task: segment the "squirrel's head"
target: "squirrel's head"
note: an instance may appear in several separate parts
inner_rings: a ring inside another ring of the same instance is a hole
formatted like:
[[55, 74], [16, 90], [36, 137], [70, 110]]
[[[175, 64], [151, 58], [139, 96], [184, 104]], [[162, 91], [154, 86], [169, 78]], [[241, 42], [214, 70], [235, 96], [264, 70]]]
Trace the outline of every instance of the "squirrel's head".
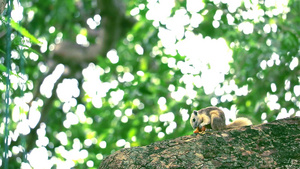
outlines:
[[216, 111], [222, 111], [219, 108], [215, 107], [206, 107], [208, 108], [204, 108], [197, 111], [195, 110], [191, 113], [190, 122], [191, 125], [193, 129], [196, 129], [197, 127], [202, 128], [201, 124], [203, 124], [203, 123], [207, 125], [206, 127], [211, 128], [210, 125], [210, 120], [211, 122], [210, 116], [210, 112], [214, 111], [218, 110]]
[[201, 124], [202, 120], [199, 119], [198, 115], [199, 115], [198, 111], [194, 110], [192, 114], [191, 115], [190, 119], [190, 123], [193, 129], [196, 129]]

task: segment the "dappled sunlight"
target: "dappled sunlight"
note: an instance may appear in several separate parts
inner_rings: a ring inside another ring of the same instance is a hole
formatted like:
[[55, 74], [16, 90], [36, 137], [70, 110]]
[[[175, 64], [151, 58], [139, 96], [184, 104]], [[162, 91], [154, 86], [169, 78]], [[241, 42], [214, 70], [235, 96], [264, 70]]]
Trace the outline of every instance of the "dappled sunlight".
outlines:
[[17, 126], [15, 132], [18, 133], [22, 134], [23, 135], [28, 135], [30, 133], [30, 129], [28, 120], [24, 120], [20, 122], [17, 124]]
[[60, 142], [60, 144], [65, 145], [69, 144], [68, 143], [68, 141], [67, 134], [65, 132], [61, 132], [55, 135], [57, 136], [55, 136]]
[[97, 108], [103, 107], [102, 106], [102, 100], [101, 98], [106, 96], [107, 92], [112, 88], [116, 88], [117, 86], [117, 84], [106, 82], [102, 82], [99, 77], [105, 73], [103, 69], [98, 66], [93, 65], [95, 64], [90, 64], [87, 68], [82, 71], [85, 81], [83, 84], [83, 89], [85, 90], [87, 97], [88, 95], [87, 101], [89, 102], [91, 101], [93, 105]]
[[300, 95], [300, 85], [296, 85], [295, 87], [294, 85], [294, 92], [296, 97], [299, 97]]
[[135, 46], [135, 50], [137, 54], [142, 55], [144, 54], [144, 50], [141, 45], [137, 44]]
[[114, 50], [110, 50], [107, 54], [107, 58], [111, 61], [111, 63], [115, 64], [118, 63], [119, 59], [119, 57], [116, 50], [112, 49]]
[[266, 96], [265, 101], [271, 110], [278, 110], [282, 107], [279, 106], [281, 105], [277, 103], [278, 99], [278, 96], [276, 95], [272, 95], [274, 94], [267, 93], [267, 98]]
[[46, 148], [44, 147], [40, 147], [38, 148], [34, 148], [28, 155], [28, 161], [30, 161], [30, 165], [35, 168], [43, 168], [47, 169], [47, 168], [51, 169], [53, 165], [53, 161], [48, 159], [48, 153]]
[[122, 90], [118, 90], [116, 91], [112, 91], [110, 94], [111, 98], [109, 100], [110, 103], [114, 105], [116, 105], [122, 100], [124, 95], [124, 91]]
[[23, 11], [24, 9], [19, 2], [20, 1], [14, 0], [13, 2], [14, 8], [11, 13], [12, 19], [17, 22], [21, 21], [23, 18]]
[[[185, 82], [187, 86], [194, 84], [197, 84], [197, 87], [204, 87], [204, 91], [208, 94], [212, 93], [219, 83], [224, 82], [224, 76], [229, 70], [229, 64], [232, 60], [232, 53], [227, 46], [224, 39], [220, 39], [216, 40], [208, 38], [203, 39], [203, 36], [197, 36], [189, 32], [187, 38], [186, 38], [177, 44], [178, 47], [178, 51], [181, 55], [185, 55], [187, 58], [185, 62], [178, 62], [177, 64], [178, 68], [180, 68], [184, 74], [194, 74], [196, 78], [192, 76], [188, 75], [184, 75], [182, 78], [183, 80], [186, 79]], [[196, 75], [201, 73], [201, 77]], [[189, 45], [189, 48], [184, 47]], [[191, 78], [185, 78], [186, 76]], [[192, 93], [191, 91], [186, 93]], [[218, 62], [215, 61], [218, 60]]]
[[139, 99], [134, 99], [132, 103], [133, 103], [133, 105], [137, 107], [137, 108], [141, 110], [142, 109], [144, 108], [144, 104], [142, 102], [141, 103]]
[[77, 116], [73, 113], [72, 112], [68, 112], [67, 114], [66, 112], [66, 120], [64, 120], [63, 124], [65, 128], [70, 128], [72, 124], [73, 125], [77, 125], [79, 122], [78, 116]]
[[16, 97], [14, 100], [14, 102], [17, 106], [14, 107], [12, 111], [12, 119], [14, 122], [18, 122], [19, 120], [27, 118], [26, 117], [26, 116], [24, 112], [28, 112], [30, 107], [24, 102], [22, 98]]
[[65, 68], [63, 64], [59, 64], [55, 69], [52, 74], [51, 74], [45, 78], [41, 86], [40, 90], [41, 94], [48, 98], [50, 98], [52, 95], [52, 91], [54, 87], [54, 84], [59, 78], [63, 73]]
[[[78, 81], [75, 79], [64, 79], [62, 83], [58, 84], [57, 91], [57, 95], [59, 99], [63, 102], [68, 102], [73, 98], [77, 98], [79, 96], [80, 92], [78, 86]], [[77, 103], [76, 102], [73, 106], [77, 105]]]
[[38, 107], [42, 107], [43, 106], [43, 102], [44, 101], [40, 100], [36, 102], [33, 102], [30, 108], [28, 117], [29, 125], [32, 129], [33, 128], [37, 125], [39, 121], [41, 116], [41, 112], [38, 109]]
[[75, 112], [75, 113], [79, 119], [80, 124], [81, 123], [85, 123], [87, 119], [86, 115], [85, 114], [86, 109], [84, 105], [80, 104], [76, 106], [78, 107], [77, 108]]
[[252, 34], [254, 29], [254, 25], [252, 23], [248, 22], [243, 22], [245, 23], [241, 23], [238, 27], [239, 31], [241, 31], [245, 34]]
[[158, 104], [161, 110], [163, 111], [167, 109], [166, 102], [166, 98], [162, 97], [161, 96], [158, 100]]
[[129, 72], [126, 72], [122, 75], [124, 76], [119, 76], [118, 80], [120, 83], [129, 82], [130, 82], [134, 80], [134, 76]]
[[56, 30], [54, 26], [51, 26], [49, 29], [49, 33], [51, 34], [55, 32], [55, 30]]
[[205, 7], [205, 3], [203, 1], [195, 0], [187, 0], [186, 7], [188, 11], [192, 13], [196, 13], [198, 12]]
[[146, 133], [150, 133], [152, 131], [153, 127], [148, 125], [149, 126], [145, 126], [144, 130]]
[[106, 141], [101, 141], [99, 144], [100, 148], [104, 148], [102, 149], [106, 148], [107, 144]]
[[226, 121], [225, 122], [226, 124], [230, 124], [232, 121], [236, 120], [237, 117], [236, 116], [239, 110], [236, 109], [238, 108], [234, 105], [233, 104], [230, 108], [230, 109], [222, 107], [220, 107], [223, 111], [226, 117]]
[[177, 123], [174, 121], [173, 121], [167, 126], [166, 131], [165, 133], [169, 135], [170, 134], [172, 134], [177, 127]]
[[[281, 119], [292, 116], [294, 114], [295, 114], [295, 109], [293, 109], [293, 108], [288, 111], [287, 110], [286, 108], [282, 108], [280, 111], [280, 112], [276, 118], [277, 120], [280, 119]], [[295, 115], [299, 115], [298, 116], [300, 115], [300, 111], [297, 111], [299, 112]]]
[[150, 10], [147, 12], [146, 17], [149, 20], [154, 20], [154, 21], [153, 25], [156, 26], [158, 25], [158, 21], [159, 22], [165, 23], [165, 22], [169, 17], [171, 15], [171, 11], [172, 9], [175, 5], [175, 1], [173, 0], [159, 0], [159, 2], [156, 1], [158, 0], [148, 0], [147, 8]]
[[268, 60], [262, 60], [260, 64], [260, 66], [262, 69], [263, 70], [264, 70], [268, 67], [272, 67], [274, 64], [275, 62], [275, 65], [279, 65], [281, 62], [279, 58], [279, 55], [275, 53], [274, 53], [270, 56], [272, 57]]
[[93, 18], [88, 18], [86, 22], [90, 28], [90, 29], [94, 29], [98, 26], [100, 25], [101, 17], [99, 14], [95, 14]]
[[123, 139], [119, 139], [116, 143], [116, 146], [119, 147], [128, 147], [126, 148], [130, 147], [130, 143]]
[[290, 63], [289, 68], [293, 71], [299, 64], [299, 59], [296, 57], [294, 57]]
[[173, 112], [169, 112], [164, 114], [163, 114], [159, 116], [159, 120], [162, 122], [173, 122], [175, 118], [175, 116]]
[[184, 121], [187, 121], [189, 118], [189, 113], [187, 109], [180, 109], [180, 113], [182, 117], [183, 122]]
[[89, 43], [86, 36], [81, 34], [78, 34], [76, 37], [76, 43], [80, 45], [87, 46], [85, 47], [89, 46]]
[[37, 129], [38, 140], [37, 138], [36, 143], [36, 145], [39, 147], [46, 147], [49, 143], [49, 139], [46, 135], [46, 124], [42, 123], [41, 124], [39, 129]]
[[127, 123], [128, 121], [128, 117], [126, 116], [122, 116], [121, 121], [123, 123]]
[[[32, 39], [13, 32], [11, 39], [17, 41], [19, 36], [25, 45], [11, 52], [12, 57], [10, 83], [11, 125], [8, 141], [12, 146], [9, 151], [9, 157], [16, 156], [17, 162], [24, 168], [95, 168], [108, 155], [118, 149], [144, 145], [154, 141], [172, 138], [189, 133], [188, 127], [191, 110], [210, 105], [219, 107], [224, 111], [227, 124], [236, 119], [240, 112], [259, 122], [267, 122], [271, 119], [282, 119], [293, 115], [300, 116], [300, 111], [294, 107], [300, 107], [299, 62], [298, 51], [289, 46], [298, 45], [299, 38], [292, 29], [284, 25], [291, 10], [288, 6], [289, 1], [260, 0], [210, 0], [208, 4], [200, 0], [177, 1], [173, 0], [148, 0], [143, 4], [139, 2], [127, 2], [131, 8], [126, 11], [124, 18], [131, 16], [138, 20], [129, 32], [118, 32], [123, 39], [113, 43], [117, 43], [104, 56], [95, 56], [93, 63], [86, 62], [73, 67], [64, 62], [63, 64], [53, 54], [56, 45], [72, 38], [76, 46], [80, 45], [84, 49], [97, 44], [101, 38], [90, 33], [98, 34], [106, 16], [100, 16], [99, 9], [83, 14], [79, 11], [71, 15], [75, 20], [70, 19], [71, 23], [84, 18], [83, 23], [70, 24], [60, 17], [57, 25], [52, 19], [57, 18], [49, 14], [39, 26], [35, 20], [41, 14], [35, 6], [27, 10], [15, 0], [11, 18], [16, 22], [26, 18], [24, 27], [29, 25], [28, 29], [42, 43], [38, 45], [31, 43]], [[27, 155], [29, 163], [22, 162], [20, 156], [25, 150], [26, 145], [19, 145], [22, 135], [30, 137], [33, 132], [37, 138], [31, 139], [33, 145]], [[0, 56], [0, 86], [1, 98], [4, 100], [6, 70], [5, 59]], [[18, 63], [22, 58], [26, 61], [25, 75], [19, 73], [21, 69]], [[4, 123], [0, 122], [0, 134], [4, 136]], [[281, 75], [277, 68], [291, 73], [291, 75]], [[67, 2], [77, 7], [79, 1]], [[57, 6], [50, 6], [49, 11], [54, 11]], [[32, 6], [34, 2], [28, 2], [26, 6]], [[24, 57], [18, 53], [24, 49]], [[4, 25], [5, 20], [1, 20], [0, 25]], [[67, 14], [64, 18], [71, 18]], [[1, 107], [0, 114], [4, 114]], [[40, 30], [34, 27], [41, 26]], [[32, 47], [28, 50], [25, 46]], [[6, 52], [1, 48], [2, 53]]]
[[163, 132], [159, 132], [158, 134], [158, 138], [160, 138], [160, 139], [164, 137], [165, 135], [165, 133]]
[[[174, 69], [178, 68], [182, 71], [183, 75], [180, 81], [184, 83], [187, 86], [185, 88], [179, 87], [176, 89], [170, 85], [169, 90], [171, 93], [171, 97], [178, 101], [182, 100], [186, 96], [191, 99], [195, 98], [197, 93], [194, 87], [200, 88], [203, 87], [206, 94], [214, 93], [218, 96], [221, 96], [220, 101], [223, 102], [232, 102], [236, 97], [230, 94], [233, 90], [236, 96], [247, 96], [250, 90], [247, 85], [239, 88], [234, 81], [230, 81], [230, 85], [226, 85], [225, 76], [226, 74], [230, 73], [229, 63], [233, 62], [232, 57], [232, 52], [223, 38], [213, 39], [201, 35], [196, 35], [190, 31], [184, 31], [184, 26], [192, 23], [192, 19], [188, 24], [189, 17], [184, 9], [181, 9], [176, 11], [173, 17], [162, 20], [162, 18], [156, 18], [149, 10], [148, 15], [148, 19], [154, 20], [166, 25], [166, 28], [160, 27], [158, 35], [161, 40], [161, 44], [164, 48], [164, 52], [167, 54], [176, 55], [176, 51], [182, 56], [187, 56], [184, 62], [180, 61], [176, 63], [175, 59], [162, 57], [162, 62], [167, 63], [169, 67]], [[265, 11], [258, 7], [258, 1], [245, 1], [244, 4], [248, 10], [239, 14], [242, 18], [249, 21], [242, 22], [237, 26], [238, 30], [246, 34], [250, 34], [254, 33], [254, 28], [255, 24], [265, 20], [262, 16], [266, 15], [271, 16], [281, 14], [285, 15], [289, 10], [287, 7], [287, 1], [274, 2], [268, 1], [265, 2], [267, 7], [276, 7], [269, 11]], [[273, 53], [269, 60], [263, 60], [260, 64], [260, 66], [263, 70], [274, 65], [279, 65], [281, 62], [277, 53]], [[269, 108], [278, 110], [280, 106], [277, 102], [276, 95], [269, 94], [265, 100]], [[187, 10], [192, 13], [201, 10], [204, 6], [200, 7], [197, 1], [187, 1]], [[242, 3], [242, 1], [227, 1], [222, 3], [228, 3], [229, 11], [233, 13], [238, 10]], [[214, 22], [212, 23], [215, 28], [219, 27], [219, 22], [223, 14], [223, 10], [217, 10], [214, 16]], [[277, 25], [273, 23], [264, 25], [264, 33], [277, 32]], [[293, 70], [298, 64], [298, 58], [294, 57], [290, 65], [290, 69]], [[231, 25], [233, 24], [233, 16], [227, 14], [226, 16]], [[211, 103], [216, 106], [219, 102], [218, 99], [212, 98]], [[274, 84], [270, 87], [275, 92], [276, 85]], [[257, 74], [260, 79], [264, 78], [263, 74]], [[201, 23], [202, 20], [200, 16], [197, 22]], [[267, 45], [271, 46], [271, 41], [267, 41]], [[225, 82], [225, 84], [221, 88], [219, 84]], [[221, 2], [219, 1], [214, 1], [215, 5]], [[192, 104], [188, 99], [186, 104]], [[198, 8], [193, 9], [192, 6], [197, 6]], [[173, 18], [177, 22], [172, 22]]]

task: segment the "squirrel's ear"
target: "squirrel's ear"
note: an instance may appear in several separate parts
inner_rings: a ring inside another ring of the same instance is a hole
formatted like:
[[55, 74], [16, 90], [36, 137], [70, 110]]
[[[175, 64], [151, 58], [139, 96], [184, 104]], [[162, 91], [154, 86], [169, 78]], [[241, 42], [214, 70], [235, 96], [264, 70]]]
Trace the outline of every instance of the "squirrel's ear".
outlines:
[[198, 112], [196, 110], [195, 109], [193, 112], [196, 117]]

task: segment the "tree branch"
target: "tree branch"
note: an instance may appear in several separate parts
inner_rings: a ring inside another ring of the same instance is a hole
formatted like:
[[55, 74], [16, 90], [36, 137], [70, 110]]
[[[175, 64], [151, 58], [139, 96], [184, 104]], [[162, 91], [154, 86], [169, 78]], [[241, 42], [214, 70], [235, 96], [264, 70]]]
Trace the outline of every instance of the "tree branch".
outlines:
[[131, 17], [127, 17], [125, 14], [125, 6], [121, 0], [97, 0], [98, 6], [100, 10], [101, 20], [100, 29], [95, 31], [88, 31], [92, 32], [92, 36], [96, 36], [94, 35], [97, 34], [97, 43], [86, 47], [79, 45], [74, 42], [66, 41], [61, 42], [61, 43], [56, 45], [54, 52], [54, 54], [58, 60], [69, 61], [80, 63], [85, 62], [85, 63], [92, 62], [96, 62], [97, 56], [101, 56], [106, 57], [106, 53], [110, 50], [114, 48], [119, 40], [124, 36], [131, 27], [135, 24], [136, 20]]
[[107, 168], [298, 168], [300, 165], [300, 117], [293, 117], [295, 118], [284, 119], [264, 124], [244, 127], [237, 130], [214, 131], [203, 134], [194, 134], [177, 138], [173, 140], [167, 140], [151, 144], [147, 146], [129, 148], [120, 150], [105, 158], [98, 169]]

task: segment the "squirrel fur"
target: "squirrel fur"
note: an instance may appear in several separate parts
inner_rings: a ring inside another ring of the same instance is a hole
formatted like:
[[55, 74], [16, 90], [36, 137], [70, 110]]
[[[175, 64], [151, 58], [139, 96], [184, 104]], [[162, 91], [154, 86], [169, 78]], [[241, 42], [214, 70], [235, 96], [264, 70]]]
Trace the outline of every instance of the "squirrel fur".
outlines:
[[252, 125], [252, 123], [249, 119], [245, 118], [238, 118], [234, 121], [228, 125], [225, 124], [225, 116], [223, 111], [217, 107], [206, 107], [208, 108], [204, 108], [197, 111], [196, 110], [191, 114], [190, 123], [193, 129], [200, 129], [205, 131], [205, 128], [209, 129], [218, 130], [230, 129], [234, 128], [238, 128], [244, 126]]

